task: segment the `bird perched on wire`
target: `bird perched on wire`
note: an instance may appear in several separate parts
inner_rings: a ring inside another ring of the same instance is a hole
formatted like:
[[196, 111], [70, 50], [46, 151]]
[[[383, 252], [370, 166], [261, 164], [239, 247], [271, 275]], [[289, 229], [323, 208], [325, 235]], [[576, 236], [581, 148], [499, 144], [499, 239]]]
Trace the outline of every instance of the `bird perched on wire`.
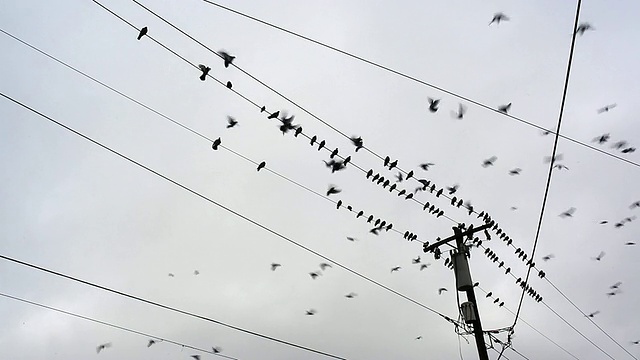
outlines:
[[202, 81], [206, 81], [206, 77], [211, 69], [211, 68], [205, 65], [201, 64], [199, 64], [199, 68], [202, 72], [201, 76], [198, 78]]
[[353, 145], [356, 147], [355, 152], [356, 152], [364, 146], [363, 143], [363, 141], [361, 137], [352, 136], [350, 139]]
[[228, 68], [230, 64], [232, 64], [235, 58], [236, 57], [229, 54], [229, 53], [223, 50], [221, 50], [217, 52], [222, 58], [224, 60], [224, 64], [225, 68]]
[[140, 39], [148, 33], [148, 29], [145, 25], [145, 27], [141, 28], [138, 35], [137, 40], [142, 40]]
[[258, 165], [257, 170], [258, 171], [259, 171], [266, 166], [266, 162], [264, 161], [263, 161]]
[[438, 108], [440, 100], [441, 99], [434, 99], [429, 97], [428, 99], [429, 105], [429, 111], [433, 113], [437, 112], [439, 108]]
[[227, 81], [226, 86], [228, 89], [232, 89], [233, 85], [231, 81]]
[[239, 123], [235, 120], [236, 119], [230, 116], [227, 116], [228, 125], [225, 127], [230, 128], [231, 128], [237, 125]]
[[595, 29], [590, 23], [584, 22], [582, 23], [580, 23], [576, 30], [576, 33], [582, 36], [587, 30], [595, 30]]
[[507, 114], [511, 107], [512, 103], [507, 103], [509, 104], [499, 106], [498, 109], [501, 112]]
[[507, 21], [511, 19], [504, 14], [505, 13], [499, 12], [497, 13], [495, 13], [489, 25], [491, 25], [495, 22], [497, 24], [498, 24], [502, 21]]
[[108, 342], [110, 343], [106, 343], [98, 345], [96, 349], [97, 353], [99, 353], [103, 350], [112, 346], [112, 343]]

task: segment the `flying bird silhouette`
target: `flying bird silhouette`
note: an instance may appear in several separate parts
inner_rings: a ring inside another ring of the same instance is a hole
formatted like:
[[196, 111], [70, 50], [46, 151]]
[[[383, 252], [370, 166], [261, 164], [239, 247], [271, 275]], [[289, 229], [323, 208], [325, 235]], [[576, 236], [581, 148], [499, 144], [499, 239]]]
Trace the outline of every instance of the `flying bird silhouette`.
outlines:
[[628, 154], [626, 153], [631, 153], [636, 151], [636, 148], [632, 147], [627, 147], [629, 148], [626, 148], [620, 151], [623, 153]]
[[147, 347], [151, 347], [152, 345], [156, 344], [156, 340], [152, 339], [149, 339], [147, 346]]
[[311, 316], [316, 314], [317, 312], [317, 311], [313, 309], [310, 309], [306, 311], [306, 315], [307, 315]]
[[513, 103], [509, 103], [505, 105], [500, 105], [498, 108], [499, 111], [506, 114], [508, 113], [512, 104]]
[[346, 298], [353, 298], [357, 296], [357, 294], [353, 292], [348, 293], [350, 294], [345, 295]]
[[637, 208], [640, 207], [640, 201], [637, 201], [633, 203], [628, 207], [631, 209]]
[[607, 112], [612, 109], [616, 107], [618, 105], [614, 103], [612, 104], [610, 104], [598, 109], [597, 108], [597, 113], [601, 114], [602, 113]]
[[201, 359], [200, 355], [192, 355], [190, 356], [196, 360], [200, 360]]
[[601, 261], [603, 257], [604, 257], [606, 253], [601, 251], [596, 257], [592, 257], [591, 259], [597, 261]]
[[231, 128], [237, 125], [239, 123], [235, 120], [236, 119], [230, 116], [227, 116], [227, 119], [228, 123], [227, 128]]
[[622, 284], [622, 282], [617, 282], [609, 287], [611, 288], [609, 289], [619, 289], [619, 288]]
[[610, 134], [609, 133], [605, 133], [605, 134], [599, 136], [593, 139], [592, 142], [598, 142], [599, 144], [603, 144], [607, 142], [610, 138]]
[[546, 262], [546, 261], [550, 261], [549, 260], [554, 258], [555, 256], [552, 254], [548, 254], [550, 255], [547, 255], [543, 257], [542, 256], [542, 260]]
[[499, 12], [495, 14], [494, 15], [489, 25], [491, 25], [495, 22], [497, 24], [498, 24], [502, 21], [507, 21], [511, 19], [504, 14], [505, 13]]
[[272, 263], [271, 266], [271, 270], [274, 271], [279, 267], [283, 266], [282, 265], [278, 263]]
[[459, 186], [458, 184], [454, 184], [453, 186], [445, 188], [448, 190], [448, 194], [451, 195], [453, 195], [458, 190]]
[[563, 154], [557, 154], [554, 156], [545, 156], [544, 159], [544, 163], [556, 163], [554, 162], [559, 161], [563, 160]]
[[217, 354], [222, 352], [222, 348], [220, 347], [212, 347], [212, 350], [214, 354]]
[[108, 342], [110, 343], [106, 343], [98, 345], [96, 349], [97, 353], [99, 353], [103, 350], [112, 346], [112, 343]]
[[572, 207], [567, 210], [559, 215], [561, 218], [572, 217], [576, 210], [576, 208]]
[[211, 68], [205, 65], [201, 64], [199, 64], [199, 68], [202, 72], [201, 76], [198, 78], [202, 81], [206, 81], [206, 77], [211, 69]]
[[434, 99], [429, 97], [428, 99], [429, 105], [429, 111], [433, 113], [434, 113], [438, 111], [438, 104], [439, 106], [440, 99]]
[[509, 171], [509, 175], [518, 175], [520, 174], [522, 170], [520, 168], [517, 168], [513, 169]]
[[353, 237], [346, 237], [348, 241], [354, 242], [358, 240], [357, 239]]
[[416, 257], [418, 258], [412, 259], [412, 263], [415, 264], [419, 264], [421, 260], [420, 256]]
[[424, 164], [420, 164], [419, 167], [426, 171], [428, 171], [430, 166], [436, 165], [433, 163], [422, 163]]
[[145, 25], [145, 27], [141, 28], [138, 35], [137, 40], [142, 40], [140, 39], [148, 33], [148, 29]]
[[628, 145], [627, 141], [623, 140], [621, 140], [612, 145], [611, 147], [616, 149], [620, 149]]
[[453, 117], [460, 120], [463, 119], [464, 116], [466, 112], [466, 106], [465, 106], [461, 103], [459, 103], [458, 112], [452, 111], [452, 117]]
[[229, 53], [223, 50], [221, 50], [217, 52], [222, 58], [224, 60], [224, 64], [225, 68], [228, 68], [230, 64], [232, 64], [235, 58], [236, 57], [229, 54]]
[[330, 264], [326, 263], [322, 263], [319, 265], [322, 271], [326, 270], [326, 268], [332, 268], [332, 266]]
[[329, 196], [333, 194], [337, 194], [341, 192], [343, 190], [338, 189], [335, 185], [330, 185], [326, 193], [326, 196]]
[[595, 30], [595, 29], [590, 23], [584, 22], [582, 23], [580, 23], [576, 30], [576, 33], [582, 36], [587, 30]]
[[562, 164], [556, 164], [552, 167], [555, 169], [562, 170], [568, 170], [570, 169], [566, 166]]
[[316, 272], [311, 272], [308, 274], [312, 277], [311, 278], [315, 280], [319, 275], [320, 277], [320, 273]]
[[419, 336], [414, 339], [416, 340], [420, 340], [424, 337], [421, 336]]
[[486, 168], [486, 167], [493, 166], [498, 157], [495, 156], [490, 157], [490, 158], [483, 161], [482, 166]]
[[429, 263], [425, 264], [420, 264], [420, 271], [421, 271], [428, 268], [431, 264]]
[[443, 292], [448, 291], [446, 288], [443, 287], [438, 289], [438, 293], [440, 296]]
[[398, 271], [402, 268], [399, 266], [395, 266], [397, 267], [393, 267], [390, 272], [392, 273], [396, 271]]
[[194, 270], [193, 274], [194, 272], [194, 275], [198, 275], [201, 273], [197, 270]]
[[356, 152], [363, 147], [363, 141], [361, 137], [358, 137], [352, 136], [350, 139], [352, 143], [356, 148], [355, 150]]

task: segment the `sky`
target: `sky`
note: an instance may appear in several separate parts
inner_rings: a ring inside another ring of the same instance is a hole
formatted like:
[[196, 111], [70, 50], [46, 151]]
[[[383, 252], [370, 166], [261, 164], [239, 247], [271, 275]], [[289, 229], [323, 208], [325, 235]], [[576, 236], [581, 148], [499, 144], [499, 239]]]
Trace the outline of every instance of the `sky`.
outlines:
[[[422, 251], [422, 242], [448, 237], [457, 223], [480, 225], [482, 221], [429, 192], [417, 192], [412, 202], [371, 182], [359, 168], [370, 169], [393, 182], [399, 170], [386, 168], [376, 155], [398, 160], [398, 168], [443, 187], [459, 184], [456, 196], [472, 203], [476, 212], [486, 211], [514, 241], [511, 248], [494, 236], [482, 244], [495, 252], [514, 276], [487, 259], [482, 248], [472, 248], [469, 261], [484, 330], [512, 327], [522, 291], [514, 279], [526, 277], [527, 265], [514, 254], [514, 247], [532, 253], [550, 165], [543, 160], [553, 152], [554, 135], [473, 103], [493, 109], [511, 102], [509, 114], [545, 129], [557, 128], [576, 10], [575, 1], [321, 1], [215, 1], [449, 91], [441, 91], [198, 0], [140, 2], [216, 52], [223, 49], [237, 58], [227, 69], [221, 59], [130, 0], [99, 1], [138, 28], [146, 26], [150, 35], [136, 41], [139, 32], [91, 1], [6, 1], [0, 12], [0, 92], [163, 175], [155, 174], [2, 97], [0, 101], [0, 254], [168, 306], [347, 359], [477, 359], [473, 335], [457, 336], [454, 325], [436, 313], [459, 319], [454, 273], [440, 261]], [[629, 206], [640, 199], [638, 153], [622, 153], [611, 145], [624, 139], [630, 147], [640, 146], [637, 97], [640, 87], [638, 2], [597, 0], [582, 3], [579, 19], [595, 28], [577, 36], [561, 130], [557, 151], [567, 169], [554, 169], [534, 258], [547, 279], [531, 274], [530, 283], [545, 302], [525, 296], [510, 348], [504, 351], [504, 359], [628, 359], [640, 356], [640, 331], [635, 310], [640, 294], [638, 245], [638, 212]], [[223, 355], [238, 359], [319, 359], [327, 357], [154, 306], [2, 259], [0, 263], [0, 359], [164, 359], [220, 358], [191, 348], [221, 347]], [[278, 123], [238, 94], [271, 111], [294, 116], [304, 135], [281, 134]], [[304, 136], [315, 136], [352, 163], [334, 174], [324, 164], [331, 152], [312, 147]], [[154, 110], [150, 111], [11, 38], [7, 32]], [[394, 231], [371, 234], [372, 226], [345, 206], [393, 224]], [[209, 76], [232, 85], [232, 91], [210, 78], [200, 82], [201, 72], [154, 42], [152, 37], [192, 63], [210, 66]], [[144, 333], [136, 334], [12, 299], [8, 295]], [[421, 210], [426, 200], [446, 212], [440, 219]], [[398, 189], [414, 190], [420, 184], [414, 178], [397, 183]], [[325, 262], [333, 265], [314, 280], [308, 275]], [[361, 136], [366, 148], [355, 153], [350, 137]], [[461, 102], [467, 110], [462, 120], [452, 116]], [[440, 99], [438, 112], [430, 112], [428, 98]], [[487, 25], [498, 11], [510, 20]], [[605, 133], [611, 136], [605, 145], [591, 141]], [[324, 196], [331, 184], [342, 190], [339, 194]], [[489, 358], [497, 360], [500, 346], [494, 343]], [[211, 140], [220, 137], [223, 147], [214, 152]], [[418, 241], [403, 240], [405, 230], [417, 235]], [[249, 77], [248, 73], [295, 103], [291, 102]], [[599, 311], [590, 322], [565, 296], [586, 314]], [[227, 116], [235, 118], [239, 125], [227, 129]], [[622, 282], [614, 296], [606, 296], [616, 282]], [[481, 164], [494, 155], [497, 159], [491, 167]], [[599, 113], [597, 109], [616, 103], [610, 111]], [[418, 255], [425, 269], [411, 263]], [[167, 339], [147, 347], [148, 339]], [[97, 345], [113, 344], [97, 354]], [[558, 216], [575, 207], [572, 217]], [[427, 172], [418, 165], [434, 163]], [[505, 331], [494, 336], [506, 341]], [[267, 168], [255, 171], [262, 160]]]

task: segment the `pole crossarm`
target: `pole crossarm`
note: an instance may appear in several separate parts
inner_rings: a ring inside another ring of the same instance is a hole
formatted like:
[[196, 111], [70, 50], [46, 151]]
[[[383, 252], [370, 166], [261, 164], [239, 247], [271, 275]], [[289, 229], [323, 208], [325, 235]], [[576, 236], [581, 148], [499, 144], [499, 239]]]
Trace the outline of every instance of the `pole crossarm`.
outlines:
[[[468, 229], [460, 234], [455, 234], [446, 238], [435, 243], [430, 245], [427, 243], [424, 244], [423, 251], [425, 253], [434, 251], [438, 247], [456, 239], [459, 235], [460, 236], [464, 237], [472, 235], [477, 232], [482, 231], [491, 227], [494, 225], [494, 220], [488, 223], [478, 227], [472, 227]], [[453, 227], [454, 231], [458, 230], [458, 227]]]

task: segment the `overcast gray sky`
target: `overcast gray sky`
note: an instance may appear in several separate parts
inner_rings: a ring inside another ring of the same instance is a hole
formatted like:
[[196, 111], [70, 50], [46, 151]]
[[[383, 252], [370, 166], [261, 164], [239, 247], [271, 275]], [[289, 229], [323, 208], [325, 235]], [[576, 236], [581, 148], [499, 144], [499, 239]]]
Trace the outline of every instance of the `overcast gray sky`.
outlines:
[[[458, 337], [451, 322], [333, 265], [314, 281], [310, 276], [324, 260], [2, 98], [0, 102], [0, 253], [154, 301], [350, 359], [450, 359], [463, 358], [477, 358], [473, 336]], [[11, 1], [1, 3], [0, 28], [213, 140], [220, 136], [225, 149], [211, 150], [211, 142], [176, 125], [0, 33], [0, 91], [265, 226], [454, 319], [458, 314], [453, 273], [414, 242], [408, 242], [395, 232], [368, 233], [372, 226], [343, 208], [272, 173], [280, 174], [324, 195], [330, 183], [343, 190], [330, 198], [392, 223], [395, 230], [414, 232], [422, 242], [451, 235], [455, 221], [479, 225], [481, 221], [430, 193], [418, 192], [414, 198], [440, 207], [453, 221], [428, 215], [417, 202], [407, 201], [368, 181], [353, 165], [333, 174], [322, 163], [330, 154], [310, 146], [306, 138], [279, 133], [278, 122], [212, 79], [198, 80], [200, 72], [132, 29], [91, 1]], [[493, 217], [520, 248], [531, 254], [549, 167], [542, 159], [553, 151], [553, 136], [507, 117], [197, 0], [141, 1], [145, 5], [216, 51], [222, 48], [236, 56], [234, 63], [346, 134], [361, 136], [366, 147], [442, 187], [460, 184], [457, 195]], [[546, 128], [556, 129], [576, 7], [575, 1], [309, 1], [273, 0], [268, 1], [219, 1], [225, 5], [379, 63], [494, 108], [512, 102], [510, 114]], [[640, 198], [640, 167], [560, 138], [558, 149], [568, 170], [554, 170], [535, 261], [553, 283], [586, 313], [601, 311], [592, 319], [635, 357], [640, 356], [637, 304], [639, 298], [638, 247], [624, 244], [638, 241], [638, 211], [628, 206]], [[633, 147], [640, 145], [637, 98], [640, 93], [639, 1], [584, 1], [580, 19], [596, 28], [577, 38], [561, 134], [638, 163], [638, 152], [623, 154], [610, 145], [624, 139]], [[165, 310], [3, 260], [0, 264], [0, 292], [204, 349], [219, 345], [225, 355], [239, 359], [321, 359], [317, 355]], [[0, 359], [188, 359], [190, 355], [214, 356], [164, 342], [147, 348], [147, 338], [0, 296]], [[356, 153], [349, 140], [215, 56], [129, 0], [104, 0], [103, 4], [195, 64], [211, 66], [210, 74], [271, 111], [286, 110], [310, 137], [314, 135], [364, 169], [373, 169], [393, 181], [396, 170], [384, 169], [382, 161], [363, 149]], [[530, 359], [602, 359], [608, 357], [552, 312], [549, 307], [615, 359], [632, 359], [533, 271], [530, 282], [547, 305], [525, 298], [513, 341], [513, 348]], [[475, 248], [470, 263], [485, 330], [512, 326], [521, 288]], [[526, 275], [526, 266], [508, 245], [494, 238], [488, 245], [518, 278]], [[266, 161], [268, 171], [256, 172], [256, 165], [227, 151], [228, 148], [256, 162]], [[511, 20], [488, 26], [495, 12], [504, 12]], [[437, 113], [428, 112], [428, 97], [442, 99]], [[460, 102], [468, 108], [462, 121], [451, 117]], [[609, 132], [610, 141], [600, 146], [591, 139]], [[411, 260], [418, 256], [430, 266], [422, 272]], [[420, 184], [410, 179], [397, 186], [411, 191]], [[620, 294], [608, 297], [609, 287], [620, 280]], [[96, 355], [96, 345], [109, 342], [114, 346]], [[227, 130], [227, 115], [237, 118], [239, 125]], [[572, 206], [577, 210], [570, 219], [558, 216]], [[618, 106], [600, 115], [596, 110], [613, 102]], [[496, 155], [495, 165], [483, 169], [481, 163]], [[426, 173], [418, 164], [435, 163]], [[524, 358], [508, 349], [508, 359]], [[497, 297], [506, 304], [502, 309], [492, 302]], [[521, 175], [509, 176], [513, 168], [522, 168]], [[272, 273], [271, 262], [283, 264]], [[620, 229], [613, 225], [628, 217]]]

